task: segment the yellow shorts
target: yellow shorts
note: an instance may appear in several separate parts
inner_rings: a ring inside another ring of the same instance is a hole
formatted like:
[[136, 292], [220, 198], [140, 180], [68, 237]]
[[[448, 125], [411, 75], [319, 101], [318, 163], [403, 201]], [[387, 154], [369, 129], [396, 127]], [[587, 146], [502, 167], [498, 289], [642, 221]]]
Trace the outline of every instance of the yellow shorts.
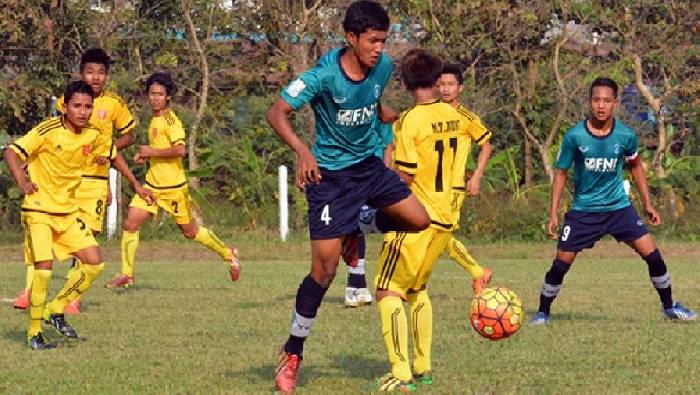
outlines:
[[379, 259], [379, 265], [375, 278], [375, 286], [379, 289], [385, 289], [399, 293], [405, 297], [406, 293], [410, 290], [418, 291], [425, 287], [430, 277], [435, 263], [444, 250], [452, 236], [452, 232], [431, 227], [423, 231], [415, 233], [399, 232], [386, 233]]
[[92, 231], [98, 232], [102, 232], [103, 228], [105, 213], [107, 208], [106, 203], [109, 184], [108, 180], [88, 178], [84, 177], [76, 192], [76, 199], [81, 211], [81, 217]]
[[66, 259], [74, 253], [83, 249], [98, 245], [91, 231], [81, 217], [79, 212], [63, 215], [54, 215], [37, 212], [30, 212], [24, 211], [21, 216], [22, 223], [25, 230], [25, 240], [24, 247], [26, 264], [32, 264], [39, 262], [53, 260], [54, 256], [61, 261]]
[[178, 225], [188, 224], [192, 222], [191, 208], [192, 204], [187, 186], [177, 188], [157, 189], [146, 185], [145, 188], [153, 192], [156, 198], [156, 204], [151, 206], [139, 196], [135, 195], [128, 207], [135, 207], [146, 211], [154, 215], [157, 214], [159, 207], [171, 214]]

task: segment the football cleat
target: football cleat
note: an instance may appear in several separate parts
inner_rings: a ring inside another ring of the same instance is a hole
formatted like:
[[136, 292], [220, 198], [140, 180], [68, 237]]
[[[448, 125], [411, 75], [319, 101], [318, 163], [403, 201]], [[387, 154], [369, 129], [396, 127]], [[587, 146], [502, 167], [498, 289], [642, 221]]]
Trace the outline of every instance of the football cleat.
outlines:
[[696, 320], [697, 314], [692, 310], [685, 307], [679, 302], [674, 302], [671, 308], [662, 310], [666, 317], [671, 320], [687, 322]]
[[427, 371], [421, 374], [413, 374], [413, 381], [418, 384], [421, 385], [429, 385], [433, 384], [433, 379], [431, 371]]
[[29, 339], [28, 342], [29, 347], [33, 350], [43, 350], [56, 348], [56, 344], [50, 342], [44, 337], [41, 331], [34, 336]]
[[30, 290], [28, 289], [23, 289], [20, 293], [14, 300], [13, 306], [15, 309], [19, 309], [23, 310], [29, 308]]
[[74, 338], [78, 338], [78, 335], [74, 328], [68, 324], [65, 320], [64, 314], [51, 314], [45, 317], [45, 322], [51, 325], [57, 332], [66, 337], [76, 339]]
[[345, 291], [345, 307], [350, 307], [354, 308], [359, 306], [358, 302], [357, 293], [357, 288], [347, 287]]
[[354, 233], [349, 235], [348, 235], [343, 239], [342, 244], [341, 255], [347, 265], [353, 267], [357, 267], [359, 260], [359, 241], [360, 233]]
[[483, 274], [480, 278], [472, 280], [473, 294], [475, 296], [482, 292], [485, 287], [491, 282], [492, 277], [492, 273], [491, 269], [483, 267]]
[[387, 373], [387, 374], [378, 379], [376, 383], [376, 392], [400, 392], [405, 393], [412, 392], [416, 391], [417, 388], [415, 383], [411, 381], [403, 381], [395, 377], [391, 373]]
[[127, 288], [133, 286], [134, 282], [134, 277], [132, 277], [122, 273], [120, 273], [115, 277], [106, 283], [104, 287], [112, 289], [119, 288]]
[[356, 295], [358, 306], [369, 305], [371, 305], [372, 301], [372, 295], [368, 288], [358, 288], [356, 292]]
[[283, 347], [278, 353], [277, 358], [277, 367], [275, 373], [275, 382], [277, 390], [278, 390], [284, 394], [291, 394], [295, 390], [297, 379], [297, 373], [301, 362], [301, 358], [298, 355], [285, 352]]
[[529, 322], [530, 325], [545, 325], [549, 323], [551, 319], [549, 314], [547, 314], [543, 312], [538, 311]]
[[64, 314], [69, 315], [75, 315], [80, 314], [80, 299], [75, 299], [66, 306], [64, 310]]
[[232, 246], [230, 249], [231, 253], [231, 257], [227, 261], [229, 262], [230, 268], [229, 267], [231, 281], [237, 281], [240, 276], [240, 262], [238, 256], [238, 250]]

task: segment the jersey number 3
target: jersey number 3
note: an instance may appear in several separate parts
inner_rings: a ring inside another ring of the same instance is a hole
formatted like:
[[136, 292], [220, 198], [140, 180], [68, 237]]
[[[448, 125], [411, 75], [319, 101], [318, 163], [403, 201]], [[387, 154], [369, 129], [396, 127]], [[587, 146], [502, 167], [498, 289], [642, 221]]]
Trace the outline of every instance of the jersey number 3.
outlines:
[[[443, 156], [445, 148], [443, 140], [437, 140], [435, 143], [435, 150], [438, 154], [438, 158], [436, 171], [435, 176], [435, 192], [443, 192], [444, 189], [442, 165], [443, 165]], [[457, 138], [454, 137], [449, 139], [449, 145], [453, 152], [453, 164], [456, 156], [457, 146]]]

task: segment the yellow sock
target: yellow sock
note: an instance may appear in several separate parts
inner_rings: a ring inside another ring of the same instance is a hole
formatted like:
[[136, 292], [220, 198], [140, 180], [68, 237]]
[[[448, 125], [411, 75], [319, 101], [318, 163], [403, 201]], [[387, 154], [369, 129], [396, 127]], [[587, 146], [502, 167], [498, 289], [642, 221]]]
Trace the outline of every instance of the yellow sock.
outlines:
[[407, 346], [408, 343], [407, 322], [402, 301], [399, 297], [393, 296], [387, 296], [378, 302], [381, 317], [382, 331], [390, 362], [392, 366], [392, 375], [397, 378], [403, 381], [411, 380], [412, 376], [410, 368], [408, 351]]
[[32, 269], [33, 275], [30, 300], [29, 315], [29, 321], [28, 338], [30, 338], [42, 331], [41, 324], [49, 286], [51, 278], [52, 270]]
[[121, 273], [125, 274], [131, 277], [134, 277], [134, 270], [136, 251], [139, 244], [139, 231], [133, 232], [124, 231], [122, 235], [121, 244], [121, 252], [122, 264]]
[[447, 247], [450, 258], [466, 270], [474, 280], [480, 278], [484, 275], [483, 269], [469, 253], [465, 246], [453, 236], [448, 243], [448, 247]]
[[194, 239], [197, 242], [215, 252], [223, 259], [227, 260], [231, 258], [231, 252], [230, 248], [223, 243], [212, 231], [208, 229], [200, 226], [198, 232]]
[[86, 264], [82, 263], [80, 268], [72, 271], [69, 275], [63, 288], [53, 300], [48, 305], [48, 313], [53, 314], [63, 314], [66, 305], [77, 298], [89, 289], [94, 280], [102, 271], [104, 267], [104, 262], [97, 265]]
[[35, 269], [33, 264], [29, 264], [31, 265], [27, 265], [27, 268], [25, 280], [25, 289], [27, 290], [31, 290], [34, 274]]
[[421, 374], [431, 370], [432, 323], [433, 323], [432, 305], [426, 290], [415, 293], [408, 294], [412, 337], [413, 341], [414, 363], [414, 373]]

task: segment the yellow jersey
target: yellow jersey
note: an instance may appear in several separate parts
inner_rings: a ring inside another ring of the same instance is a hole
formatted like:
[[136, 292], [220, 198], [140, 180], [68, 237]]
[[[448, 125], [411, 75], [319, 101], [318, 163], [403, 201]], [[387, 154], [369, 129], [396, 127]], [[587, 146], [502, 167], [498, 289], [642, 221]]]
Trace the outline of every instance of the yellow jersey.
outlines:
[[[182, 158], [178, 157], [162, 158], [164, 157], [151, 157], [149, 160], [149, 169], [146, 175], [146, 185], [158, 189], [183, 187], [187, 184]], [[177, 145], [185, 145], [185, 134], [183, 126], [179, 119], [170, 108], [160, 116], [152, 118], [148, 130], [149, 142], [149, 146], [156, 149], [165, 149], [173, 147]]]
[[[471, 144], [469, 137], [473, 131], [466, 117], [449, 104], [436, 100], [431, 102], [421, 103], [404, 112], [394, 124], [395, 141], [394, 164], [397, 169], [415, 177], [410, 187], [412, 191], [425, 207], [430, 217], [433, 227], [443, 230], [452, 230], [454, 223], [454, 217], [452, 204], [452, 194], [455, 187], [464, 189], [464, 170], [469, 147], [462, 147]], [[458, 152], [462, 153], [459, 157]]]
[[74, 133], [65, 126], [63, 117], [55, 117], [44, 121], [9, 146], [27, 164], [30, 181], [37, 185], [38, 191], [30, 195], [25, 196], [22, 205], [22, 211], [33, 211], [51, 214], [67, 214], [77, 211], [78, 207], [75, 197], [75, 191], [81, 182], [81, 177], [88, 161], [97, 156], [116, 157], [116, 150], [114, 146], [104, 140], [102, 133], [95, 127], [87, 125], [78, 133]]
[[478, 145], [482, 145], [488, 141], [492, 135], [490, 131], [484, 126], [480, 118], [460, 104], [456, 107], [457, 111], [462, 117], [462, 121], [466, 126], [467, 135], [463, 136], [457, 146], [455, 163], [455, 169], [462, 170], [455, 173], [456, 178], [453, 187], [456, 194], [462, 194], [453, 198], [453, 218], [452, 223], [456, 226], [459, 224], [461, 209], [466, 189], [464, 178], [467, 161], [472, 147], [472, 142], [476, 142]]
[[[120, 135], [131, 133], [136, 125], [136, 123], [125, 102], [120, 96], [112, 92], [104, 91], [94, 99], [92, 113], [89, 121], [91, 125], [96, 126], [107, 139], [102, 140], [111, 144], [115, 131]], [[91, 157], [89, 162], [83, 172], [83, 176], [87, 178], [108, 179], [109, 170], [110, 164], [100, 165], [94, 161], [95, 157]], [[57, 103], [57, 109], [61, 114], [64, 110], [64, 100], [62, 96]]]

